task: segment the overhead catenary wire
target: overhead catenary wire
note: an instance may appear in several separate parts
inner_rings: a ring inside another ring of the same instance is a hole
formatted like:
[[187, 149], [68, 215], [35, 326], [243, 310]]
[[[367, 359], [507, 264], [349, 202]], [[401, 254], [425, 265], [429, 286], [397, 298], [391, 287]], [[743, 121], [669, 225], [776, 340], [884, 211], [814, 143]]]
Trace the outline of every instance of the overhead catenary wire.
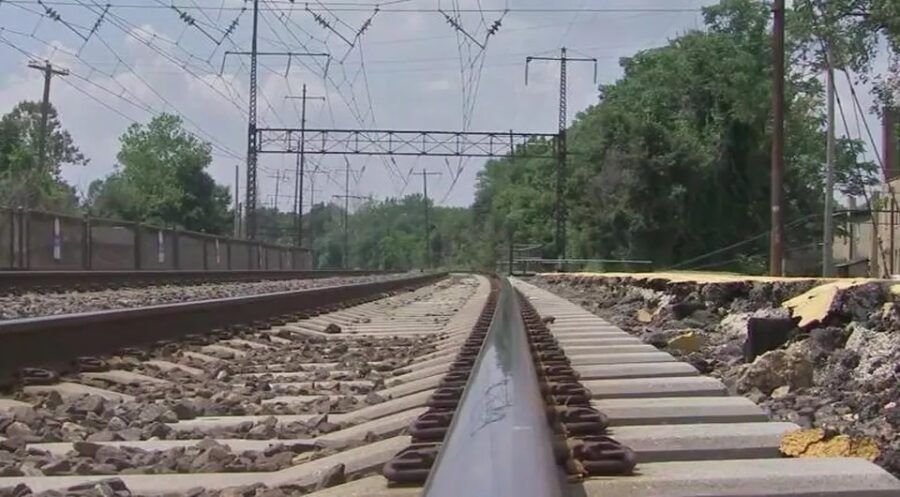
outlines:
[[[520, 14], [583, 13], [702, 13], [702, 8], [652, 7], [611, 7], [551, 8], [547, 7], [535, 8], [520, 7], [507, 9], [493, 8], [461, 8], [457, 10], [461, 13], [475, 13], [480, 14], [510, 12]], [[377, 6], [382, 13], [440, 13], [440, 8], [418, 7], [387, 7], [388, 3], [351, 3], [329, 2], [329, 4], [309, 5], [309, 10], [314, 11], [331, 13], [340, 12], [368, 12]], [[117, 9], [170, 9], [170, 6], [162, 6], [133, 2], [118, 2], [110, 5]], [[240, 10], [242, 7], [232, 6], [219, 7], [211, 6], [195, 6], [172, 3], [171, 5], [183, 10], [204, 10], [217, 11]], [[260, 10], [281, 10], [294, 4], [291, 0], [270, 0], [271, 6]], [[44, 4], [58, 6], [78, 5], [74, 0], [41, 0]], [[4, 3], [16, 5], [38, 5], [38, 0], [4, 0]]]
[[[159, 113], [155, 108], [144, 102], [142, 98], [126, 86], [119, 83], [121, 93], [117, 93], [95, 82], [88, 76], [83, 75], [76, 71], [72, 71], [72, 76], [82, 80], [123, 101], [144, 111], [153, 114]], [[108, 74], [84, 61], [79, 54], [53, 44], [32, 34], [31, 35], [8, 28], [0, 28], [0, 33], [7, 32], [21, 36], [26, 36], [47, 46], [60, 51], [75, 58], [93, 70], [113, 79], [113, 74]], [[197, 128], [198, 132], [211, 142], [215, 146], [231, 155], [235, 153], [194, 122], [177, 111], [176, 107], [159, 95], [158, 96], [172, 107], [172, 113], [181, 117], [188, 123]], [[22, 50], [17, 50], [32, 58], [40, 58], [35, 54]], [[149, 87], [148, 83], [137, 75], [135, 76]], [[122, 98], [122, 93], [128, 94], [128, 99]], [[19, 48], [8, 43], [12, 48]], [[152, 92], [157, 93], [152, 88]]]

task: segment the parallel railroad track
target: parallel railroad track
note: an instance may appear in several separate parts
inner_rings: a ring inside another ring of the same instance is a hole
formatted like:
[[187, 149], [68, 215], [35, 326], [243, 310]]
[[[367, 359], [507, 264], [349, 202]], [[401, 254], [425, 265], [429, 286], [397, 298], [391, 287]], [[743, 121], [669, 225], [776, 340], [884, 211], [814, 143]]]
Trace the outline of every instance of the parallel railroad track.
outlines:
[[250, 282], [273, 280], [327, 278], [342, 276], [361, 276], [385, 274], [385, 271], [369, 270], [213, 270], [203, 271], [181, 270], [142, 270], [134, 271], [100, 270], [85, 271], [79, 270], [52, 271], [44, 270], [30, 270], [26, 271], [0, 271], [0, 294], [19, 294], [27, 292], [49, 292], [82, 291], [113, 288], [154, 286], [159, 285], [191, 285], [207, 283]]
[[304, 316], [185, 337], [150, 349], [148, 354], [105, 356], [105, 363], [83, 359], [56, 384], [19, 387], [13, 400], [0, 400], [0, 462], [0, 495], [28, 495], [26, 491], [64, 490], [75, 495], [106, 495], [277, 496], [310, 494], [318, 497], [357, 496], [594, 496], [615, 497], [900, 495], [900, 482], [876, 466], [861, 459], [780, 459], [778, 440], [796, 425], [769, 422], [761, 409], [745, 398], [728, 396], [723, 385], [564, 300], [521, 281], [507, 283], [482, 277], [454, 276], [440, 282], [359, 305]]

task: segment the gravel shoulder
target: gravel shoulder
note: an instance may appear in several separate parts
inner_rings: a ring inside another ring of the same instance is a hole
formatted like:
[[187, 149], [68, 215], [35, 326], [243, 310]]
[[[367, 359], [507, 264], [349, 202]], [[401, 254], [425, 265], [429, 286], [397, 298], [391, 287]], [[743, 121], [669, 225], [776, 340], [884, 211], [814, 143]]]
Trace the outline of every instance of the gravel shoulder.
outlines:
[[796, 279], [775, 280], [765, 279], [699, 279], [617, 275], [539, 275], [528, 281], [564, 297], [650, 343], [688, 361], [705, 374], [720, 378], [732, 392], [745, 395], [764, 407], [774, 419], [790, 421], [807, 428], [820, 428], [834, 443], [835, 455], [842, 454], [846, 446], [837, 446], [849, 437], [862, 437], [878, 445], [876, 463], [900, 477], [900, 309], [895, 285], [884, 281], [844, 281], [835, 283]]
[[138, 288], [129, 288], [82, 292], [46, 293], [27, 293], [19, 295], [0, 295], [0, 320], [106, 310], [141, 307], [155, 305], [291, 291], [384, 280], [396, 278], [401, 275], [370, 275], [364, 276], [262, 281], [258, 282], [243, 282], [213, 283], [198, 285], [166, 285]]
[[459, 344], [454, 335], [471, 331], [491, 288], [484, 277], [452, 276], [414, 291], [400, 291], [371, 302], [295, 321], [228, 330], [83, 362], [81, 371], [68, 373], [55, 382], [29, 384], [0, 399], [0, 497], [21, 497], [165, 495], [169, 497], [276, 497], [303, 494], [376, 473], [384, 462], [365, 462], [387, 457], [408, 443], [402, 432], [419, 413], [435, 385], [419, 386], [408, 376], [436, 357], [453, 356]]

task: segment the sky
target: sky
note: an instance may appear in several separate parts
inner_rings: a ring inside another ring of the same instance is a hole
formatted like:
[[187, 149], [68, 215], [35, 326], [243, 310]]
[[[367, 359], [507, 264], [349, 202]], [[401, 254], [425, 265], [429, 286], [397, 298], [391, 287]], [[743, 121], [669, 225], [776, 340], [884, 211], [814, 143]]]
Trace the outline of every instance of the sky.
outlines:
[[[525, 56], [554, 56], [565, 46], [571, 55], [597, 58], [597, 81], [591, 63], [571, 63], [568, 78], [569, 120], [597, 100], [597, 84], [610, 84], [622, 75], [618, 60], [643, 49], [661, 46], [684, 32], [703, 27], [700, 8], [714, 0], [389, 0], [377, 4], [367, 0], [325, 0], [303, 3], [290, 0], [260, 0], [259, 52], [328, 52], [331, 58], [272, 55], [260, 57], [258, 122], [264, 127], [300, 127], [300, 100], [285, 97], [297, 96], [305, 83], [312, 98], [307, 107], [308, 128], [556, 132], [558, 109], [559, 67], [556, 62], [532, 62], [525, 85]], [[30, 59], [46, 59], [71, 73], [52, 80], [51, 100], [90, 165], [64, 168], [63, 178], [83, 193], [91, 182], [114, 171], [119, 136], [134, 122], [144, 123], [162, 111], [180, 115], [189, 131], [214, 145], [210, 172], [217, 182], [231, 186], [238, 166], [241, 198], [244, 194], [249, 73], [248, 56], [230, 53], [250, 50], [252, 14], [243, 0], [9, 0], [0, 2], [0, 112], [6, 113], [20, 100], [40, 100], [43, 75], [27, 66]], [[345, 166], [351, 167], [350, 195], [381, 198], [422, 192], [421, 169], [438, 174], [428, 176], [428, 192], [439, 204], [463, 206], [472, 203], [477, 173], [485, 159], [399, 157], [394, 160], [362, 156], [309, 157], [308, 169], [319, 169], [314, 185], [316, 202], [344, 193]], [[257, 187], [261, 203], [269, 204], [284, 210], [291, 210], [295, 156], [260, 155]], [[866, 109], [873, 100], [863, 85], [856, 90]], [[849, 104], [849, 86], [839, 81], [839, 95]], [[866, 119], [878, 139], [878, 118], [867, 114]], [[499, 21], [499, 28], [489, 36], [490, 27]], [[310, 192], [307, 188], [304, 209], [308, 208]]]

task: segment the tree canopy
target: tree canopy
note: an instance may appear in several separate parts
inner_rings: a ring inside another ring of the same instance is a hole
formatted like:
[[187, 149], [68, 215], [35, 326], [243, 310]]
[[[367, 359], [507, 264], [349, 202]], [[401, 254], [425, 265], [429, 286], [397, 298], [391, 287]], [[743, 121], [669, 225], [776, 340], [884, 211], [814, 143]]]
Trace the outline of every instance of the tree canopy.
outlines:
[[6, 205], [15, 207], [19, 206], [49, 210], [70, 210], [76, 208], [77, 202], [73, 189], [61, 179], [62, 166], [85, 165], [88, 161], [79, 150], [68, 131], [63, 128], [56, 110], [51, 104], [49, 108], [47, 124], [46, 156], [43, 162], [39, 159], [39, 147], [41, 124], [41, 102], [21, 101], [12, 111], [0, 118], [0, 196]]
[[233, 217], [229, 214], [230, 194], [227, 188], [217, 184], [205, 170], [211, 162], [211, 146], [184, 130], [181, 117], [161, 113], [146, 124], [132, 124], [120, 138], [121, 149], [117, 156], [120, 164], [113, 173], [103, 180], [92, 182], [88, 194], [88, 201], [95, 214], [128, 220], [160, 224], [216, 234], [228, 233]]
[[[769, 13], [766, 5], [748, 0], [727, 0], [705, 10], [706, 30], [686, 33], [660, 48], [646, 50], [620, 61], [625, 74], [618, 82], [601, 87], [600, 102], [580, 113], [569, 130], [569, 177], [564, 189], [570, 212], [570, 257], [648, 259], [663, 267], [766, 232], [769, 227], [771, 84]], [[513, 157], [489, 163], [479, 176], [475, 215], [485, 239], [501, 244], [498, 229], [513, 220], [517, 240], [552, 246], [554, 191], [546, 186], [554, 183], [557, 162], [551, 159]], [[788, 74], [786, 130], [786, 218], [790, 224], [789, 243], [797, 244], [816, 238], [817, 222], [807, 222], [822, 210], [824, 138], [823, 90], [815, 76], [795, 69]], [[839, 187], [850, 192], [875, 182], [874, 165], [860, 161], [861, 144], [841, 139], [838, 169]], [[766, 242], [744, 248], [744, 256], [763, 255]], [[549, 147], [545, 143], [532, 143], [528, 151]]]

